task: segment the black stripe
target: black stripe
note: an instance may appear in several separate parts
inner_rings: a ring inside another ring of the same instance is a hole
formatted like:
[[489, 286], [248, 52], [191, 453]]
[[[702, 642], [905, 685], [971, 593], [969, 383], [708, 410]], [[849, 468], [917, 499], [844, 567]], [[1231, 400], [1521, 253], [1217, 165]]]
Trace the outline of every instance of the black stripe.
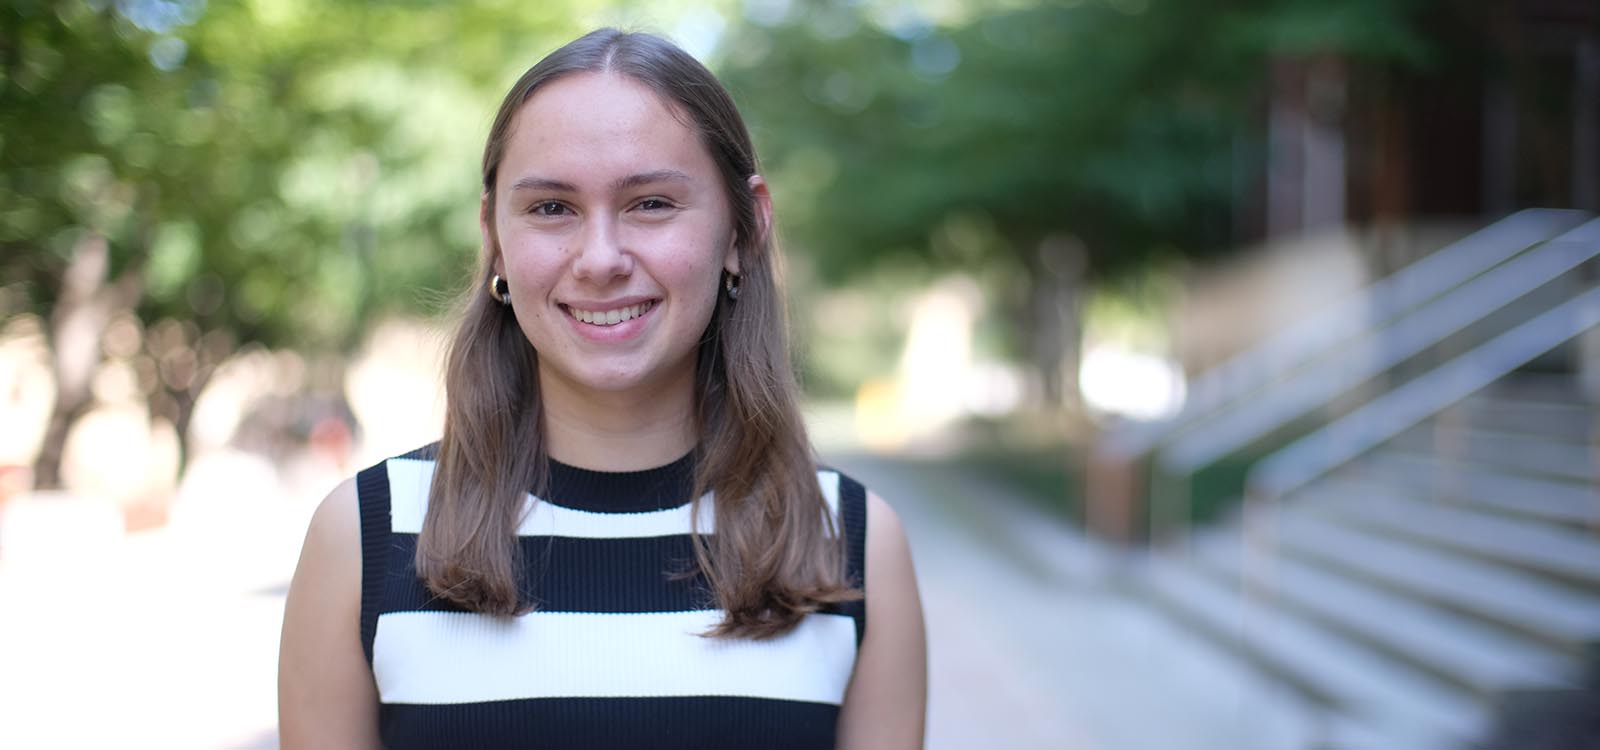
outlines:
[[357, 485], [362, 553], [362, 583], [360, 603], [360, 620], [361, 640], [367, 661], [371, 666], [377, 618], [384, 591], [385, 572], [390, 558], [386, 557], [386, 544], [391, 536], [390, 491], [386, 462], [358, 472]]
[[[695, 565], [691, 538], [687, 535], [632, 538], [582, 538], [539, 536], [518, 537], [519, 548], [531, 576], [520, 584], [526, 601], [532, 601], [540, 611], [620, 613], [624, 612], [670, 612], [714, 608], [715, 603]], [[388, 546], [388, 587], [378, 606], [378, 612], [413, 611], [463, 611], [460, 607], [433, 596], [416, 576], [414, 562], [417, 535], [394, 532]], [[688, 578], [671, 575], [674, 571], [693, 571]]]
[[[839, 495], [842, 532], [845, 536], [847, 556], [847, 575], [864, 594], [866, 590], [866, 573], [865, 542], [867, 523], [866, 512], [866, 491], [863, 485], [839, 471], [840, 478]], [[861, 645], [866, 626], [865, 598], [837, 605], [839, 612], [851, 616], [855, 622], [857, 647]]]
[[[655, 537], [597, 538], [530, 536], [518, 537], [519, 550], [531, 575], [520, 584], [525, 599], [543, 611], [597, 612], [672, 612], [713, 608], [717, 605], [695, 563], [691, 536], [685, 534]], [[464, 611], [461, 607], [432, 595], [415, 574], [414, 563], [417, 534], [385, 532], [390, 524], [388, 475], [381, 464], [358, 475], [363, 511], [363, 642], [369, 653], [377, 614], [400, 611]], [[845, 535], [846, 573], [853, 585], [865, 589], [866, 490], [858, 481], [829, 468], [839, 475], [840, 531]], [[824, 606], [820, 611], [851, 616], [854, 620], [858, 647], [864, 635], [866, 616], [864, 600]], [[384, 535], [388, 537], [380, 555], [376, 546]], [[690, 570], [689, 577], [674, 574]], [[568, 571], [556, 576], [548, 571]]]
[[[539, 611], [615, 613], [675, 612], [717, 608], [718, 604], [694, 561], [691, 536], [605, 539], [537, 536], [517, 539], [532, 579], [520, 582], [524, 601], [533, 602]], [[416, 534], [394, 533], [388, 545], [382, 598], [375, 602], [375, 612], [426, 611], [458, 612], [467, 610], [429, 592], [414, 571]], [[855, 621], [858, 647], [864, 626], [864, 609], [860, 600], [821, 606], [820, 612], [851, 616]], [[860, 568], [851, 562], [847, 573], [859, 584]]]
[[525, 699], [484, 703], [440, 705], [384, 704], [379, 711], [382, 740], [388, 750], [502, 748], [627, 748], [676, 749], [759, 748], [775, 750], [833, 748], [835, 743], [838, 707], [832, 704], [730, 696], [698, 696], [694, 697], [566, 698]]
[[[548, 463], [548, 486], [540, 496], [562, 506], [600, 513], [636, 513], [677, 507], [689, 502], [693, 484], [695, 454], [691, 452], [666, 465], [644, 470], [620, 472], [599, 471], [568, 465], [552, 459]], [[394, 458], [407, 460], [436, 462], [440, 444], [436, 442], [420, 447]]]
[[603, 472], [568, 465], [550, 460], [549, 486], [543, 495], [545, 499], [566, 507], [603, 513], [652, 511], [680, 506], [689, 502], [693, 484], [694, 456], [692, 452], [667, 465], [646, 470], [623, 472]]

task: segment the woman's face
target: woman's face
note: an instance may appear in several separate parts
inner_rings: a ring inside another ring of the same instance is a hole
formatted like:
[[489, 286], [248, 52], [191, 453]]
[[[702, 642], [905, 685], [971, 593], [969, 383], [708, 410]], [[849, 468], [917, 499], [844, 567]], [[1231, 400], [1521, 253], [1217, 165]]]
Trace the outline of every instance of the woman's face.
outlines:
[[492, 228], [484, 223], [485, 242], [500, 249], [493, 268], [508, 281], [514, 314], [524, 334], [539, 353], [541, 383], [589, 393], [691, 387], [695, 352], [714, 308], [722, 271], [738, 272], [731, 210], [715, 164], [696, 132], [682, 122], [652, 90], [626, 77], [605, 73], [581, 73], [560, 78], [541, 87], [514, 118], [498, 173]]

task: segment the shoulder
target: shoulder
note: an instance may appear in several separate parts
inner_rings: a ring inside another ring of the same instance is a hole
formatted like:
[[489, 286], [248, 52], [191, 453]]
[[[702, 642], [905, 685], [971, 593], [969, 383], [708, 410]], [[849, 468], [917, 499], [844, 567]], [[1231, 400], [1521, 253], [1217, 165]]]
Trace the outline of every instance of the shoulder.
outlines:
[[359, 542], [360, 522], [359, 494], [356, 477], [350, 477], [338, 484], [321, 502], [313, 513], [306, 535], [305, 546], [306, 553], [319, 552], [319, 557], [334, 555], [340, 551], [356, 548], [353, 542]]
[[294, 579], [291, 584], [290, 597], [317, 608], [347, 606], [359, 598], [359, 585], [362, 569], [361, 542], [361, 513], [357, 480], [353, 477], [342, 481], [322, 500], [314, 512], [308, 525]]
[[866, 618], [869, 622], [881, 614], [895, 620], [903, 614], [911, 615], [920, 621], [920, 606], [910, 544], [899, 514], [888, 501], [847, 474], [832, 467], [822, 466], [819, 471], [824, 493], [834, 507], [847, 544], [851, 572], [866, 593]]
[[927, 683], [926, 640], [922, 610], [909, 542], [899, 516], [890, 504], [870, 491], [865, 493], [867, 523], [865, 545], [866, 569], [865, 586], [868, 627], [860, 647], [856, 667], [839, 715], [839, 748], [913, 748], [923, 746]]
[[[888, 597], [902, 604], [907, 593], [912, 600], [916, 600], [916, 585], [910, 545], [900, 517], [891, 505], [874, 492], [867, 490], [865, 499], [866, 513], [865, 554], [868, 592], [874, 592], [889, 588]], [[869, 593], [869, 614], [875, 597]]]
[[872, 549], [893, 554], [898, 550], [909, 551], [904, 530], [898, 515], [892, 506], [879, 495], [848, 474], [830, 466], [821, 465], [818, 472], [824, 495], [845, 526], [847, 534], [858, 535], [865, 541], [870, 562]]
[[[322, 500], [312, 515], [303, 546], [300, 567], [309, 569], [319, 578], [327, 576], [340, 581], [360, 581], [364, 549], [380, 539], [368, 539], [376, 532], [386, 532], [390, 529], [391, 497], [391, 469], [396, 463], [431, 462], [437, 454], [437, 442], [380, 461], [343, 480]], [[403, 495], [411, 490], [402, 486]]]
[[359, 625], [362, 565], [360, 542], [361, 526], [357, 481], [352, 477], [335, 487], [315, 510], [286, 599], [279, 653], [279, 728], [283, 747], [376, 747], [376, 693], [362, 647]]
[[875, 492], [868, 490], [865, 491], [869, 546], [875, 540], [882, 544], [895, 544], [906, 546], [905, 532], [900, 517], [891, 505]]
[[910, 571], [910, 549], [902, 523], [894, 508], [880, 496], [846, 473], [830, 466], [820, 465], [817, 471], [823, 492], [851, 546], [855, 564], [866, 569], [867, 579], [864, 583], [870, 587], [874, 578], [875, 561]]

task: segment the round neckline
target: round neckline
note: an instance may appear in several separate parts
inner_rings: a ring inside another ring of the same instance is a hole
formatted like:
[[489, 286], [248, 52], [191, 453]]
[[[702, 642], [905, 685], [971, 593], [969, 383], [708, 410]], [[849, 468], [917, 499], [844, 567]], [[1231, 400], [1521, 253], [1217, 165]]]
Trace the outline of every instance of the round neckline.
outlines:
[[693, 450], [666, 465], [634, 471], [605, 471], [582, 468], [550, 459], [548, 488], [539, 499], [563, 507], [598, 513], [640, 513], [680, 507], [690, 502], [693, 488], [694, 454]]

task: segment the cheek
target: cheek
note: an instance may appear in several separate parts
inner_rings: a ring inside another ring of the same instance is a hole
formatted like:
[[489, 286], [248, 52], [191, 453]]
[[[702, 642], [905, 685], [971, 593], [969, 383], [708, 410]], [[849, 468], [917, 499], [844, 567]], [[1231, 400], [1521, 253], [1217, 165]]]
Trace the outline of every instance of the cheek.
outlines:
[[692, 286], [702, 283], [708, 287], [720, 284], [720, 276], [731, 240], [731, 232], [723, 228], [720, 224], [716, 226], [697, 225], [684, 227], [670, 236], [661, 238], [670, 242], [664, 246], [671, 248], [670, 252], [663, 253], [661, 265], [665, 273], [667, 268], [681, 284]]
[[547, 241], [531, 241], [524, 239], [503, 240], [501, 244], [501, 256], [506, 276], [511, 284], [524, 286], [525, 290], [548, 287], [560, 272], [563, 251], [559, 246]]
[[672, 254], [664, 258], [656, 266], [662, 284], [677, 289], [691, 300], [710, 300], [719, 285], [722, 267], [721, 258], [705, 252], [704, 246], [699, 246], [690, 251]]

